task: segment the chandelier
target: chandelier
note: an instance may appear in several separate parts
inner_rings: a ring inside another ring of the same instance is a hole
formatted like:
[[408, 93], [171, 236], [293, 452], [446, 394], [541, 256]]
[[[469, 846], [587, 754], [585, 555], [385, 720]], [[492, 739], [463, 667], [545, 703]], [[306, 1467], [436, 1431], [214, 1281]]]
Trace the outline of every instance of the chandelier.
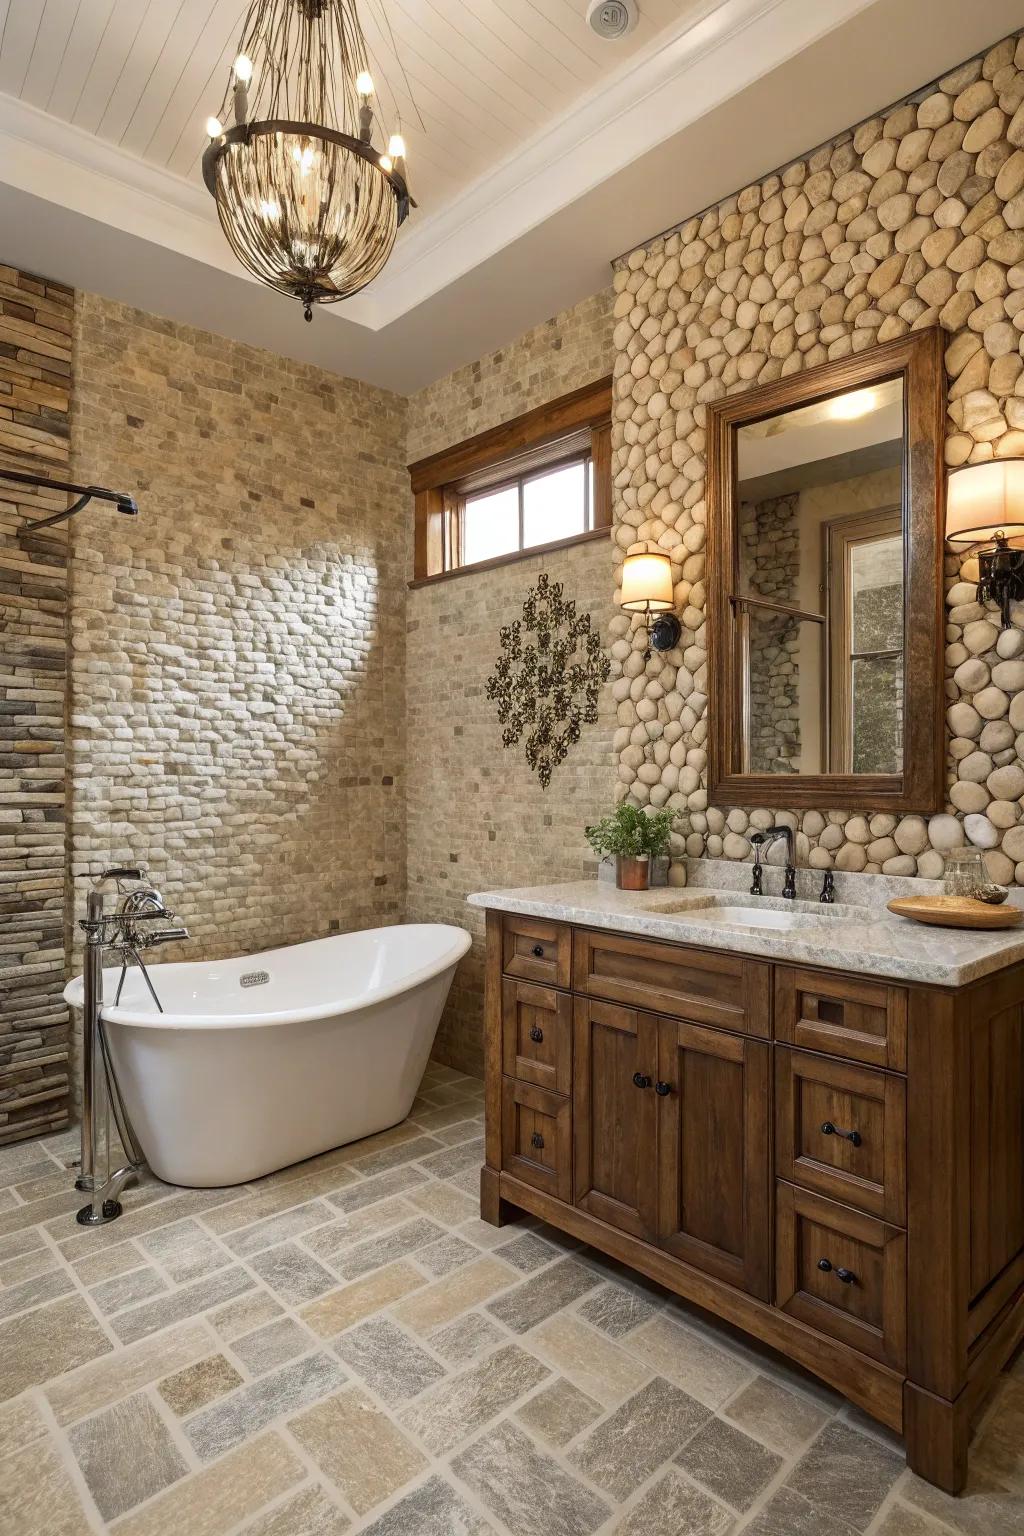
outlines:
[[405, 170], [405, 146], [400, 131], [392, 134], [385, 153], [374, 146], [374, 84], [368, 68], [367, 51], [354, 0], [251, 0], [220, 112], [206, 122], [210, 141], [202, 161], [204, 182], [214, 198], [223, 231], [237, 258], [258, 280], [303, 303], [305, 319], [311, 321], [313, 304], [337, 302], [363, 289], [385, 266], [411, 205]]

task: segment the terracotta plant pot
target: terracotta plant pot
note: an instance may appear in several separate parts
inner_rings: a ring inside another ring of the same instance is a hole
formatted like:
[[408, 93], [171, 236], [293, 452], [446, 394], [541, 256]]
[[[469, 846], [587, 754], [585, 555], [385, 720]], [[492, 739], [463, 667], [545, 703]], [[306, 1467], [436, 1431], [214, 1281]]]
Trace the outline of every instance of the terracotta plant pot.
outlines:
[[626, 890], [645, 890], [649, 889], [650, 873], [650, 856], [636, 857], [616, 856], [616, 883], [618, 888]]

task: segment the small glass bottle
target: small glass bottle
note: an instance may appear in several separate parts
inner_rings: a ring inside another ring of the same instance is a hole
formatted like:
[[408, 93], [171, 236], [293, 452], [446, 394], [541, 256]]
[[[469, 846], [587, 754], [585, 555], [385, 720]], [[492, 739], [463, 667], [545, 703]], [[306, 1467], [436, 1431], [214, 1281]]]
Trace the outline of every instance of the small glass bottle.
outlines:
[[973, 847], [962, 847], [950, 851], [945, 857], [944, 878], [944, 893], [949, 896], [973, 897], [988, 878], [981, 849]]

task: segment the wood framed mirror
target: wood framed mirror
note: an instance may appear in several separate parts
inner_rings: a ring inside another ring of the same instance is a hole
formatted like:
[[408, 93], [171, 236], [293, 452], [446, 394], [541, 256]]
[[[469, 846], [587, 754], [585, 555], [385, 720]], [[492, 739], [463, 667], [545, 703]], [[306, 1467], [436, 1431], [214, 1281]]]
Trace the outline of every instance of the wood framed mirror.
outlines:
[[709, 804], [765, 807], [934, 812], [944, 804], [943, 570], [945, 377], [943, 332], [934, 327], [710, 404], [707, 414], [708, 498]]

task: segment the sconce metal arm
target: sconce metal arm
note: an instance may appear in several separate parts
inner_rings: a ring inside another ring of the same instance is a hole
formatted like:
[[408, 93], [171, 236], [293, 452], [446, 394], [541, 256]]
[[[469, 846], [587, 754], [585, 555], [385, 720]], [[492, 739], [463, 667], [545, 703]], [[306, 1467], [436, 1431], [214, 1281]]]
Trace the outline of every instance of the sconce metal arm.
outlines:
[[134, 498], [127, 494], [96, 486], [87, 486], [55, 480], [45, 476], [16, 471], [0, 466], [0, 479], [23, 485], [50, 490], [62, 491], [76, 496], [76, 500], [64, 510], [45, 518], [26, 523], [18, 531], [19, 535], [49, 527], [67, 520], [83, 509], [93, 499], [104, 500], [115, 504], [117, 511], [126, 515], [137, 515], [138, 508]]

